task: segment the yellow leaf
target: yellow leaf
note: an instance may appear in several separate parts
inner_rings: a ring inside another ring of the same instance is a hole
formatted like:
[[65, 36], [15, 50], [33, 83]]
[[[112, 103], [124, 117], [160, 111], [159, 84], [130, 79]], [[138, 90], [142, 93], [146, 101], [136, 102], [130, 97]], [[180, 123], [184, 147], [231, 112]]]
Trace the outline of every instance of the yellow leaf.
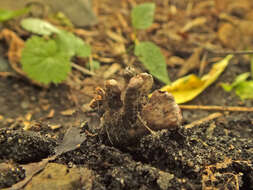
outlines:
[[193, 99], [206, 89], [209, 86], [214, 82], [216, 81], [216, 80], [224, 70], [233, 56], [232, 55], [228, 55], [222, 60], [214, 64], [209, 73], [205, 75], [201, 78], [193, 74], [188, 75], [184, 77], [180, 78], [172, 83], [172, 84], [164, 86], [161, 90], [162, 91], [166, 91], [173, 94], [177, 104], [178, 103], [179, 104], [187, 102]]

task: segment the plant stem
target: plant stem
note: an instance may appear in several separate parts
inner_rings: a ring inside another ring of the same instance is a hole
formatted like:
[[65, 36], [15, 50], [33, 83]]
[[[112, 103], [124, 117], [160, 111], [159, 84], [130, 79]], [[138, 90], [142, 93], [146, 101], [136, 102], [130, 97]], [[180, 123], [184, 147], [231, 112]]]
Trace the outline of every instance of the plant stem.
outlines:
[[89, 71], [89, 70], [82, 67], [74, 63], [70, 64], [72, 65], [72, 67], [80, 71], [85, 74], [93, 76], [94, 74], [95, 76], [95, 73], [91, 71]]

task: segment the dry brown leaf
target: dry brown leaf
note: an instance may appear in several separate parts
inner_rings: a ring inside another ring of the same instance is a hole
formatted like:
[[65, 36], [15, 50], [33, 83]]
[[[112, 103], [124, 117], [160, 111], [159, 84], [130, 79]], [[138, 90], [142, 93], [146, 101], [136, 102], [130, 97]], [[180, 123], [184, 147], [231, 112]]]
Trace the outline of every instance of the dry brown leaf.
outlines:
[[25, 119], [28, 121], [31, 121], [32, 115], [32, 113], [28, 113], [25, 115]]
[[207, 53], [204, 53], [204, 54], [200, 62], [199, 75], [200, 76], [202, 76], [204, 72], [204, 70], [207, 64], [208, 64], [207, 59]]
[[119, 34], [114, 32], [110, 30], [107, 30], [106, 33], [107, 36], [116, 42], [121, 43], [126, 43], [126, 39]]
[[221, 41], [224, 46], [233, 49], [240, 49], [240, 48], [243, 44], [241, 42], [241, 35], [240, 30], [236, 27], [229, 23], [222, 24], [218, 31], [218, 37], [220, 41]]
[[199, 17], [195, 19], [190, 21], [191, 22], [187, 22], [187, 23], [182, 29], [180, 32], [183, 33], [187, 32], [196, 27], [203, 25], [207, 22], [207, 19], [204, 17]]
[[19, 62], [21, 58], [21, 54], [22, 50], [24, 47], [24, 41], [20, 38], [12, 31], [7, 29], [3, 29], [1, 33], [0, 34], [0, 39], [4, 39], [8, 45], [9, 46], [8, 53], [7, 53], [10, 64], [13, 69], [18, 73], [23, 76], [25, 76], [25, 74], [21, 68], [21, 66], [19, 63]]
[[197, 48], [194, 52], [190, 57], [191, 58], [188, 58], [181, 68], [180, 71], [179, 71], [177, 76], [180, 77], [184, 75], [193, 69], [198, 68], [200, 65], [200, 58], [202, 51], [203, 53], [203, 48]]
[[44, 104], [40, 106], [42, 107], [41, 108], [45, 111], [46, 111], [50, 108], [50, 104]]
[[[250, 36], [252, 39], [253, 33], [253, 21], [245, 20], [240, 20], [238, 23], [239, 28], [242, 34], [241, 34], [244, 38], [245, 34], [246, 36]], [[248, 43], [252, 43], [250, 42], [252, 41], [248, 42]]]
[[47, 118], [53, 118], [55, 113], [55, 110], [53, 109], [51, 109], [47, 116]]
[[111, 44], [112, 48], [112, 53], [115, 55], [120, 55], [126, 53], [126, 48], [124, 44], [122, 43], [113, 43]]
[[32, 124], [34, 124], [32, 122], [28, 121], [23, 121], [23, 123], [22, 123], [24, 127], [23, 128], [24, 131], [26, 131], [30, 130], [33, 126]]
[[123, 29], [124, 28], [129, 28], [128, 24], [126, 20], [121, 13], [117, 12], [119, 13], [116, 13], [117, 18], [119, 21]]
[[228, 8], [227, 8], [229, 13], [232, 15], [235, 15], [241, 18], [244, 18], [248, 11], [249, 12], [251, 10], [250, 1], [248, 0], [242, 0], [238, 1], [233, 1], [233, 2], [229, 4]]
[[75, 109], [68, 109], [66, 110], [65, 110], [61, 112], [60, 113], [65, 116], [69, 116], [73, 115], [76, 111]]
[[110, 78], [110, 77], [121, 69], [121, 66], [117, 63], [112, 64], [105, 72], [104, 71], [103, 78], [106, 79]]
[[94, 37], [99, 35], [99, 31], [90, 31], [82, 29], [74, 29], [74, 33], [78, 36], [83, 37], [81, 38]]
[[55, 124], [53, 125], [49, 125], [49, 127], [53, 130], [54, 130], [58, 129], [62, 127], [63, 126], [59, 124]]
[[[9, 46], [8, 53], [7, 52], [9, 62], [13, 70], [22, 76], [26, 78], [27, 78], [27, 76], [25, 72], [22, 69], [20, 64], [21, 54], [24, 47], [24, 41], [14, 32], [8, 29], [3, 29], [1, 33], [0, 34], [0, 40], [4, 39], [8, 45]], [[33, 80], [29, 79], [30, 80], [32, 84], [34, 84], [38, 86], [47, 88], [49, 86], [43, 85]]]
[[215, 4], [215, 6], [216, 10], [220, 12], [226, 10], [226, 9], [228, 6], [230, 2], [229, 1], [231, 0], [214, 0]]
[[4, 77], [5, 78], [10, 76], [14, 77], [17, 76], [13, 73], [9, 72], [0, 72], [0, 77]]
[[167, 64], [171, 66], [176, 66], [177, 65], [182, 66], [184, 63], [185, 62], [184, 59], [177, 56], [172, 56], [168, 58]]

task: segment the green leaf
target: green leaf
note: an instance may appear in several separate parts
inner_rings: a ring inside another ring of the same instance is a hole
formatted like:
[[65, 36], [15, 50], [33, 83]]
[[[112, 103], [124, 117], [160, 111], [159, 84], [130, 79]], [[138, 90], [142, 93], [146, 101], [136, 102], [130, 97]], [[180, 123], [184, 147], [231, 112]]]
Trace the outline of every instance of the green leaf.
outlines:
[[241, 99], [253, 99], [253, 80], [249, 81], [244, 81], [239, 84], [236, 88], [235, 91], [238, 96], [240, 96]]
[[246, 73], [244, 73], [236, 77], [234, 81], [231, 85], [226, 83], [222, 83], [221, 85], [225, 91], [229, 92], [234, 88], [235, 88], [239, 85], [241, 84], [239, 83], [246, 81], [247, 79], [250, 75], [250, 73], [248, 72]]
[[91, 52], [91, 47], [87, 44], [80, 38], [76, 36], [71, 33], [65, 31], [61, 31], [56, 37], [56, 39], [55, 39], [61, 50], [66, 52], [71, 57], [73, 56], [86, 57], [90, 56]]
[[100, 68], [100, 62], [99, 62], [95, 60], [93, 60], [93, 61], [87, 64], [86, 67], [92, 71], [94, 71]]
[[59, 33], [60, 31], [60, 30], [48, 22], [37, 18], [26, 18], [21, 21], [21, 26], [26, 30], [34, 33], [40, 35], [51, 35], [53, 33]]
[[233, 86], [229, 84], [225, 83], [221, 83], [221, 87], [227, 92], [230, 92], [233, 88]]
[[253, 58], [251, 58], [251, 77], [253, 80]]
[[250, 73], [249, 72], [245, 73], [244, 73], [236, 77], [234, 81], [231, 85], [227, 84], [222, 84], [223, 89], [229, 92], [230, 91], [233, 89], [234, 89], [237, 95], [242, 99], [253, 99], [253, 80], [247, 81], [247, 79], [250, 75]]
[[151, 26], [153, 22], [154, 19], [155, 5], [154, 3], [145, 3], [138, 5], [135, 7], [133, 9], [131, 13], [131, 18], [133, 27], [137, 29], [145, 29]]
[[24, 14], [28, 12], [30, 10], [27, 8], [19, 10], [11, 11], [13, 10], [6, 10], [0, 9], [0, 22], [4, 22], [8, 20], [12, 19], [16, 17]]
[[170, 81], [167, 70], [166, 65], [165, 57], [163, 55], [160, 49], [154, 43], [150, 42], [141, 42], [135, 46], [134, 54], [135, 52], [135, 54], [143, 64], [150, 73], [155, 77], [161, 81], [167, 84], [171, 82]]
[[66, 53], [59, 50], [57, 43], [53, 40], [46, 40], [40, 37], [36, 36], [32, 36], [31, 38], [26, 41], [25, 46], [22, 52], [21, 62], [23, 70], [27, 73], [28, 77], [41, 83], [47, 84], [51, 82], [56, 83], [62, 82], [67, 76], [71, 69], [70, 57]]

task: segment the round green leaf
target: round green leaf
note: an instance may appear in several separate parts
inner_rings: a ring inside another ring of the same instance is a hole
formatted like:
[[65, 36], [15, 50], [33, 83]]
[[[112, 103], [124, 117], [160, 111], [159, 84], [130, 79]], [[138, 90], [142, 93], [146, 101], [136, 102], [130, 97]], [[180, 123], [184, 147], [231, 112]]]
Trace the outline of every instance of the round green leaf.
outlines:
[[155, 5], [154, 3], [145, 3], [138, 5], [135, 7], [133, 9], [131, 13], [131, 18], [133, 27], [137, 29], [145, 29], [151, 26], [153, 22], [154, 19]]
[[58, 46], [54, 40], [46, 40], [42, 38], [37, 36], [33, 36], [28, 40], [26, 41], [25, 46], [22, 53], [21, 61], [22, 67], [25, 73], [32, 79], [41, 83], [47, 84], [51, 82], [55, 83], [59, 83], [63, 81], [67, 76], [71, 69], [70, 57], [65, 53], [59, 50]]

